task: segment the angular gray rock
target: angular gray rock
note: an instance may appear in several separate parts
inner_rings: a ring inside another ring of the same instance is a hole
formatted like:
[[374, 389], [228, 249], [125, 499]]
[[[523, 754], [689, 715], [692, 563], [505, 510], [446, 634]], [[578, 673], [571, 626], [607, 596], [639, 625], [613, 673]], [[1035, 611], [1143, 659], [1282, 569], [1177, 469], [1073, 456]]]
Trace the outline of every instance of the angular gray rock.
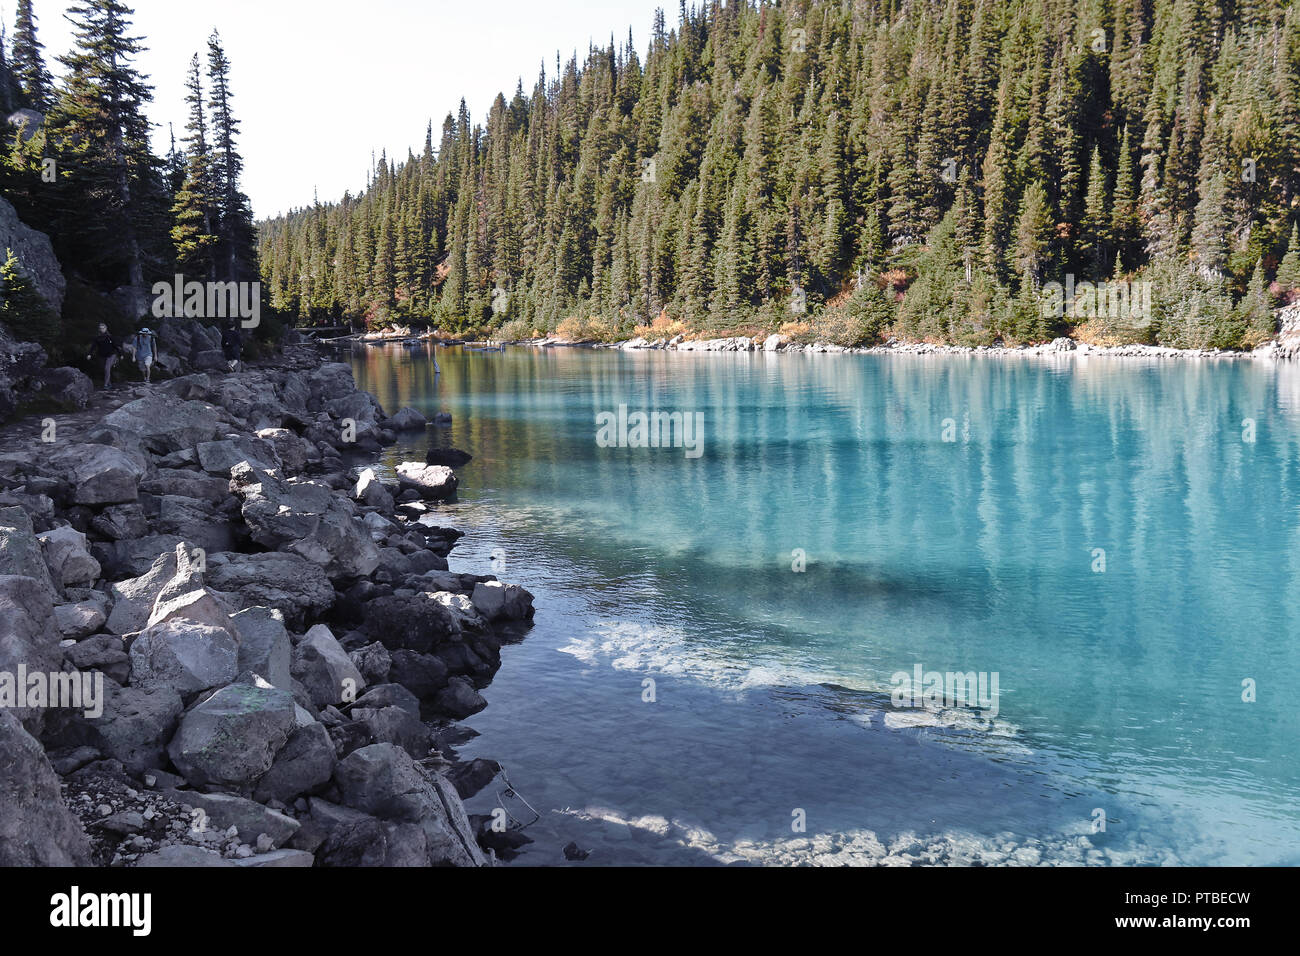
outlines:
[[434, 706], [443, 713], [455, 719], [465, 719], [480, 712], [488, 706], [487, 702], [474, 688], [467, 678], [460, 676], [449, 678], [446, 687], [439, 692], [434, 699]]
[[106, 624], [106, 617], [101, 606], [91, 601], [59, 605], [54, 608], [55, 622], [62, 637], [66, 640], [79, 641], [97, 633]]
[[[91, 526], [97, 533], [113, 541], [118, 541], [145, 537], [148, 533], [148, 524], [142, 508], [139, 504], [110, 505], [92, 519]], [[145, 490], [143, 482], [140, 489]]]
[[[64, 655], [67, 661], [80, 671], [100, 671], [119, 685], [126, 685], [130, 677], [131, 671], [130, 659], [122, 638], [112, 635], [99, 634], [85, 639], [64, 650]], [[60, 609], [56, 608], [56, 618]]]
[[[23, 271], [37, 291], [56, 314], [62, 311], [66, 288], [66, 281], [48, 235], [29, 227], [20, 220], [14, 207], [8, 200], [0, 196], [0, 249], [12, 249]], [[34, 111], [20, 111], [39, 117]], [[29, 124], [29, 129], [34, 130], [35, 126]]]
[[422, 770], [407, 753], [392, 744], [382, 743], [357, 750], [340, 762], [334, 776], [344, 805], [383, 820], [417, 824], [425, 834], [428, 865], [482, 866], [486, 861], [478, 847], [461, 801], [453, 786], [439, 774]]
[[213, 590], [205, 587], [200, 587], [172, 596], [165, 590], [159, 597], [146, 625], [150, 628], [169, 621], [186, 621], [201, 624], [226, 633], [237, 647], [240, 637], [237, 626], [231, 619], [231, 610]]
[[220, 427], [220, 420], [216, 409], [204, 403], [191, 401], [177, 401], [175, 397], [156, 392], [124, 405], [105, 417], [104, 424], [135, 435], [146, 449], [156, 454], [164, 454], [191, 448], [216, 438]]
[[451, 469], [440, 465], [431, 465], [415, 462], [403, 462], [396, 467], [402, 489], [414, 490], [427, 500], [447, 500], [455, 495], [458, 485], [458, 480]]
[[238, 672], [250, 671], [262, 677], [275, 688], [290, 689], [292, 647], [282, 611], [267, 607], [252, 607], [239, 612], [231, 618], [241, 637], [238, 652]]
[[165, 747], [173, 735], [183, 710], [182, 698], [170, 687], [122, 687], [106, 682], [104, 712], [100, 717], [91, 719], [76, 715], [65, 730], [60, 732], [57, 742], [69, 746], [92, 746], [106, 757], [120, 761], [128, 771], [135, 773], [164, 768], [167, 762]]
[[177, 495], [165, 495], [160, 499], [157, 526], [159, 531], [181, 537], [188, 543], [209, 553], [230, 551], [234, 544], [234, 537], [228, 520], [217, 512], [212, 505], [203, 500]]
[[0, 867], [90, 866], [90, 844], [79, 822], [63, 802], [60, 783], [41, 746], [21, 725], [12, 710], [0, 709]]
[[147, 472], [147, 462], [143, 456], [135, 452], [100, 444], [81, 444], [63, 447], [52, 456], [51, 465], [65, 475], [74, 488], [73, 501], [77, 505], [100, 506], [135, 502], [138, 496], [139, 483]]
[[370, 507], [376, 508], [384, 514], [391, 514], [396, 506], [392, 495], [379, 479], [373, 469], [366, 468], [360, 475], [352, 495], [354, 499]]
[[230, 500], [229, 481], [203, 473], [187, 470], [159, 467], [155, 474], [141, 482], [140, 491], [160, 497], [171, 495], [204, 501], [212, 505], [221, 505]]
[[318, 457], [314, 448], [292, 431], [282, 428], [261, 429], [256, 433], [258, 438], [268, 443], [280, 461], [283, 474], [289, 476], [300, 474], [312, 459]]
[[162, 553], [156, 558], [150, 570], [143, 576], [120, 581], [110, 586], [110, 594], [114, 603], [107, 622], [108, 631], [120, 635], [137, 632], [146, 627], [154, 605], [162, 591], [177, 573], [177, 557], [174, 549]]
[[194, 786], [227, 788], [246, 793], [272, 765], [275, 757], [296, 728], [295, 704], [291, 693], [273, 687], [250, 684], [233, 684], [223, 688], [185, 715], [167, 750], [178, 771]]
[[290, 849], [279, 849], [245, 858], [238, 858], [233, 861], [234, 865], [241, 868], [312, 868], [315, 864], [315, 858], [312, 853], [300, 850]]
[[255, 792], [255, 798], [262, 802], [276, 800], [287, 805], [304, 795], [313, 793], [328, 784], [333, 775], [336, 764], [335, 748], [325, 727], [317, 722], [296, 729], [276, 756], [273, 765], [259, 780]]
[[533, 595], [523, 588], [515, 585], [506, 585], [496, 581], [476, 584], [472, 596], [472, 604], [490, 623], [504, 620], [515, 621], [528, 621], [534, 618]]
[[74, 409], [85, 409], [94, 395], [95, 387], [90, 378], [78, 369], [66, 367], [43, 370], [38, 376], [41, 387], [48, 399], [65, 408]]
[[138, 635], [130, 649], [132, 668], [131, 683], [136, 686], [169, 685], [183, 696], [228, 684], [238, 676], [238, 646], [229, 631], [178, 618], [153, 625]]
[[15, 507], [0, 508], [0, 575], [16, 575], [33, 579], [52, 602], [58, 599], [59, 589], [51, 575], [45, 557], [44, 549], [34, 530], [30, 516], [21, 508]]
[[294, 483], [281, 481], [268, 473], [240, 463], [232, 469], [231, 491], [242, 500], [242, 513], [253, 540], [267, 548], [294, 553], [321, 566], [333, 580], [366, 577], [378, 566], [379, 558], [376, 548], [348, 500], [338, 496], [327, 486], [309, 482]]
[[396, 431], [412, 431], [426, 428], [428, 421], [424, 415], [414, 408], [404, 407], [388, 419], [385, 423], [386, 427], [390, 428]]
[[322, 567], [295, 554], [275, 552], [255, 555], [227, 554], [211, 556], [205, 578], [213, 588], [225, 593], [238, 593], [243, 599], [244, 607], [273, 607], [283, 611], [287, 624], [296, 627], [303, 625], [307, 619], [320, 616], [332, 607], [336, 599], [336, 592]]
[[387, 649], [380, 643], [376, 642], [354, 651], [349, 652], [349, 656], [369, 685], [386, 684], [392, 667], [392, 659]]
[[363, 677], [346, 652], [326, 626], [319, 624], [310, 630], [292, 651], [292, 675], [309, 693], [314, 704], [319, 708], [353, 702], [360, 696], [366, 685]]
[[169, 869], [188, 868], [234, 868], [236, 863], [223, 857], [218, 852], [187, 844], [174, 844], [141, 856], [134, 865], [138, 868], [165, 868]]
[[[61, 635], [56, 625], [50, 596], [41, 583], [30, 577], [0, 574], [0, 671], [15, 676], [22, 664], [29, 673], [58, 673], [62, 668]], [[44, 708], [28, 708], [11, 710], [29, 731], [38, 735], [45, 724]]]
[[70, 526], [63, 526], [43, 533], [37, 536], [43, 548], [46, 565], [55, 584], [65, 587], [90, 586], [98, 580], [101, 570], [100, 564], [90, 555], [86, 536]]
[[282, 465], [273, 443], [259, 438], [235, 435], [221, 440], [198, 444], [197, 451], [199, 462], [204, 471], [211, 475], [228, 479], [232, 468], [242, 462], [246, 463], [259, 470], [280, 472]]
[[166, 790], [162, 795], [178, 804], [203, 812], [199, 817], [206, 829], [227, 831], [232, 827], [236, 828], [241, 842], [253, 845], [263, 833], [269, 836], [276, 847], [284, 845], [301, 826], [295, 819], [246, 798], [222, 793], [204, 793], [196, 791]]

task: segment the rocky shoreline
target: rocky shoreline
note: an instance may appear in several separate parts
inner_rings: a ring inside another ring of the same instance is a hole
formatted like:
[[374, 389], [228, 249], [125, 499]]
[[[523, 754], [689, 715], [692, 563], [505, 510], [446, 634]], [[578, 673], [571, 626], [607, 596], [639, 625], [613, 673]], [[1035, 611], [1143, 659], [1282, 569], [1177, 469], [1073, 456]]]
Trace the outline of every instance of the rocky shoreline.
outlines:
[[120, 387], [83, 411], [6, 425], [0, 456], [0, 865], [217, 866], [472, 866], [490, 864], [512, 841], [462, 806], [500, 771], [492, 761], [456, 761], [457, 722], [487, 706], [481, 694], [499, 667], [502, 644], [521, 639], [533, 618], [533, 595], [490, 576], [450, 573], [447, 558], [462, 533], [440, 525], [439, 506], [455, 496], [457, 475], [445, 464], [404, 463], [394, 482], [352, 467], [408, 432], [430, 427], [414, 409], [388, 416], [371, 395], [356, 389], [349, 366], [325, 362], [309, 347], [288, 347], [273, 362], [235, 374], [192, 373], [149, 387]]
[[[567, 340], [556, 336], [505, 343], [515, 345], [547, 348], [580, 346], [628, 351], [737, 352], [828, 354], [1018, 357], [1052, 356], [1105, 357], [1156, 359], [1213, 359], [1222, 360], [1255, 359], [1285, 360], [1300, 358], [1300, 303], [1278, 310], [1280, 332], [1276, 338], [1249, 352], [1217, 349], [1187, 349], [1141, 344], [1098, 346], [1062, 336], [1049, 343], [1023, 346], [962, 346], [894, 340], [878, 345], [859, 347], [848, 347], [820, 342], [795, 342], [788, 336], [778, 334], [752, 337], [738, 336], [708, 339], [689, 339], [684, 335], [655, 339], [640, 337], [614, 343]], [[385, 340], [379, 336], [376, 345]]]

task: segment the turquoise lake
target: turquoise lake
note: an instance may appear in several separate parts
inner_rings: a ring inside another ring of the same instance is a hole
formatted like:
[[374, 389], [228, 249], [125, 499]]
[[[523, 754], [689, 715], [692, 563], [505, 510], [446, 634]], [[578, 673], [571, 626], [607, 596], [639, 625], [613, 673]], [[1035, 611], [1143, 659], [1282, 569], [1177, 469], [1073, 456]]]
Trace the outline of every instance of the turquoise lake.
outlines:
[[[1009, 357], [729, 354], [523, 348], [488, 354], [456, 348], [359, 346], [348, 355], [359, 383], [392, 412], [405, 405], [453, 414], [453, 426], [407, 437], [383, 454], [384, 465], [422, 458], [431, 441], [470, 451], [458, 498], [439, 520], [468, 532], [450, 560], [453, 570], [493, 573], [536, 594], [536, 626], [510, 647], [459, 756], [501, 760], [515, 789], [541, 814], [519, 863], [564, 864], [560, 847], [575, 840], [594, 864], [859, 863], [911, 844], [957, 846], [948, 863], [981, 845], [1007, 863], [1300, 864], [1300, 730], [1294, 682], [1300, 668], [1300, 369], [1272, 362]], [[701, 416], [699, 457], [682, 448], [601, 447], [597, 417], [621, 408]], [[916, 670], [997, 678], [994, 706], [950, 700], [942, 712], [896, 705], [894, 675]], [[490, 813], [500, 785], [467, 802], [471, 812]], [[503, 793], [506, 808], [526, 822], [533, 815]]]

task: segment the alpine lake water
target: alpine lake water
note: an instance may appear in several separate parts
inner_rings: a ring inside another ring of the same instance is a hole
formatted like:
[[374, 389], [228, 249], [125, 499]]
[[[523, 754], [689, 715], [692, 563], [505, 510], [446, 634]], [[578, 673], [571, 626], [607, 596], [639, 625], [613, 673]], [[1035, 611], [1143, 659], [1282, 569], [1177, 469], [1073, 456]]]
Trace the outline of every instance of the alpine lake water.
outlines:
[[[517, 793], [540, 813], [519, 862], [561, 866], [570, 840], [591, 853], [589, 864], [868, 863], [903, 851], [924, 862], [1231, 864], [1300, 864], [1300, 711], [1294, 685], [1300, 670], [1300, 370], [1288, 363], [1088, 357], [743, 354], [513, 348], [493, 353], [426, 345], [355, 346], [347, 355], [358, 382], [386, 407], [452, 412], [454, 425], [405, 436], [379, 463], [422, 460], [431, 442], [474, 455], [438, 522], [467, 531], [450, 566], [524, 585], [536, 594], [536, 624], [523, 641], [503, 648], [503, 663], [459, 756], [499, 759]], [[620, 429], [599, 433], [621, 410], [701, 415], [698, 456], [684, 447], [619, 447]], [[534, 815], [498, 781], [466, 804], [473, 814], [502, 806], [525, 824]], [[983, 681], [964, 689], [930, 681], [951, 673]]]

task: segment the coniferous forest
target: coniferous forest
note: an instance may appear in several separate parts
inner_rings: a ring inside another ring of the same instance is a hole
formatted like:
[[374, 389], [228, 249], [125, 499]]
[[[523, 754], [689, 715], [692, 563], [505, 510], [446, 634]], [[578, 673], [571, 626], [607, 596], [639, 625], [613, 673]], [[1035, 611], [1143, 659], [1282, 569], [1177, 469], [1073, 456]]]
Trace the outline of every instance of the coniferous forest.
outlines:
[[1, 319], [20, 338], [34, 340], [65, 359], [82, 352], [101, 320], [121, 336], [148, 312], [150, 285], [180, 272], [198, 281], [250, 281], [257, 280], [256, 239], [251, 208], [239, 185], [244, 162], [238, 148], [239, 122], [234, 115], [230, 65], [218, 34], [213, 32], [192, 62], [188, 86], [189, 117], [183, 132], [172, 131], [167, 156], [157, 156], [151, 146], [151, 84], [135, 65], [146, 41], [134, 33], [132, 9], [118, 0], [83, 0], [70, 6], [66, 14], [74, 27], [75, 49], [60, 58], [60, 80], [51, 75], [30, 0], [19, 0], [11, 41], [0, 44], [0, 112], [10, 121], [0, 154], [0, 194], [13, 205], [23, 223], [48, 235], [69, 282], [61, 316], [31, 295], [20, 265], [11, 258], [4, 268], [6, 309]]
[[[895, 337], [965, 344], [1036, 342], [1069, 332], [1099, 344], [1141, 340], [1183, 347], [1250, 347], [1274, 334], [1275, 309], [1300, 292], [1300, 8], [1286, 0], [874, 0], [770, 3], [734, 2], [681, 7], [676, 29], [657, 13], [644, 56], [632, 36], [541, 67], [533, 84], [497, 98], [480, 125], [464, 102], [403, 159], [380, 156], [363, 191], [263, 223], [259, 253], [272, 304], [300, 321], [424, 322], [449, 329], [493, 329], [517, 337], [558, 330], [569, 337], [611, 339], [666, 329], [753, 334], [781, 329], [847, 345]], [[1141, 320], [1100, 307], [1047, 308], [1047, 286], [1147, 282], [1151, 308]]]

